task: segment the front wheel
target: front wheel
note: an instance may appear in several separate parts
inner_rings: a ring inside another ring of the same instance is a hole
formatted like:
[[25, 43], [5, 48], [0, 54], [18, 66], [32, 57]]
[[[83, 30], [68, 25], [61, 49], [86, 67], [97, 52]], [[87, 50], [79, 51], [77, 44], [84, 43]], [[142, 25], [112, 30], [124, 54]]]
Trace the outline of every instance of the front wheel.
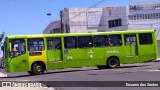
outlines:
[[43, 74], [44, 73], [44, 69], [42, 64], [36, 63], [34, 63], [32, 67], [31, 72], [32, 75], [36, 75]]
[[115, 68], [119, 66], [119, 59], [115, 57], [110, 57], [107, 61], [107, 66], [110, 68]]

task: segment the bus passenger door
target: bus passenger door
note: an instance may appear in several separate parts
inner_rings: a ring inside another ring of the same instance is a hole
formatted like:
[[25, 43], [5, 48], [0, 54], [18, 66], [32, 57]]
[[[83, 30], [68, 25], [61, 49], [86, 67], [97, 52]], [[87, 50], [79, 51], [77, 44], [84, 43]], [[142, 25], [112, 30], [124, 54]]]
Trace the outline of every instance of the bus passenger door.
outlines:
[[62, 57], [62, 49], [61, 38], [59, 37], [55, 37], [57, 38], [47, 38], [47, 58], [48, 62], [47, 60], [48, 65], [48, 69], [63, 68], [65, 67], [64, 64]]
[[124, 41], [125, 45], [124, 43], [125, 47], [126, 58], [128, 58], [126, 62], [129, 63], [138, 62], [138, 48], [137, 43], [136, 34], [128, 34], [124, 35]]

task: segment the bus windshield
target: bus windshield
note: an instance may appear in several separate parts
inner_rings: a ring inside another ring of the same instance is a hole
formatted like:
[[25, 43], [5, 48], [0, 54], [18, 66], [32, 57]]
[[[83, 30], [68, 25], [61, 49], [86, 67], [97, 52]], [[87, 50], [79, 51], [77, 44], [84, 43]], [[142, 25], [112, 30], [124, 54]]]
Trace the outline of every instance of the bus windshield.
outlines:
[[14, 39], [12, 40], [11, 41], [11, 57], [15, 57], [25, 53], [26, 52], [25, 47], [25, 41], [22, 39]]

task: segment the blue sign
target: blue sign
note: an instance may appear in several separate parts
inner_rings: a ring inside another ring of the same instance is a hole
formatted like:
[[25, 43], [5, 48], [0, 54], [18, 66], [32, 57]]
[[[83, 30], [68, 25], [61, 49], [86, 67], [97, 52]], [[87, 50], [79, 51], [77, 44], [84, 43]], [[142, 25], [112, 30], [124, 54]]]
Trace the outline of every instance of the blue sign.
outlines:
[[68, 54], [68, 50], [64, 50], [64, 54]]

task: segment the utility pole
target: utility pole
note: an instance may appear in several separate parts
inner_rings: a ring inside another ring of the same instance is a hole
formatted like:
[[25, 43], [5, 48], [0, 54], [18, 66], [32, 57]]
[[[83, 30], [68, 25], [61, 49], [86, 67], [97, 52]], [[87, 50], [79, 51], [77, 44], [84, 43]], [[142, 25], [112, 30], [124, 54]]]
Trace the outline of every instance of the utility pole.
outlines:
[[62, 16], [63, 18], [62, 10], [60, 10], [60, 19], [61, 29], [61, 33], [63, 33], [63, 27]]

